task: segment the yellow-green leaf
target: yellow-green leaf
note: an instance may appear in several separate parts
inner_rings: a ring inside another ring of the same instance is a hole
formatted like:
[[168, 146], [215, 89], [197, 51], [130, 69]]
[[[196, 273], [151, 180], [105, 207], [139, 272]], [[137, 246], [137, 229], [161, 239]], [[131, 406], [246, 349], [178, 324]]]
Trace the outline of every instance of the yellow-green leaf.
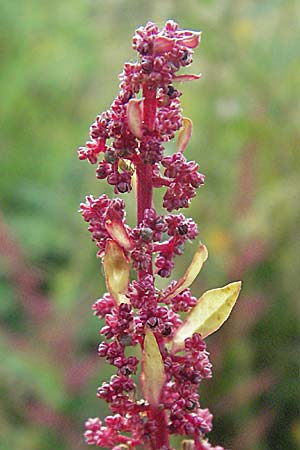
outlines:
[[152, 405], [156, 406], [159, 404], [162, 390], [166, 379], [162, 357], [155, 337], [151, 330], [147, 330], [144, 341], [143, 360], [142, 385], [143, 393], [146, 400]]
[[107, 288], [109, 292], [118, 304], [128, 302], [127, 298], [124, 294], [126, 293], [128, 286], [130, 278], [129, 276], [130, 272], [129, 264], [126, 258], [122, 249], [118, 244], [118, 243], [112, 240], [108, 240], [106, 244], [105, 250], [105, 254], [103, 260], [103, 265], [104, 269]]
[[221, 288], [209, 290], [202, 295], [195, 306], [187, 316], [184, 322], [175, 334], [173, 342], [173, 352], [183, 348], [185, 339], [192, 336], [196, 332], [200, 334], [204, 338], [218, 330], [227, 319], [229, 316], [238, 297], [241, 287], [241, 282], [237, 281], [229, 284]]
[[130, 238], [128, 232], [123, 223], [121, 220], [115, 220], [117, 219], [112, 220], [108, 219], [105, 223], [106, 230], [108, 231], [113, 240], [117, 242], [120, 246], [128, 251], [132, 250], [134, 248], [134, 244], [132, 240]]
[[179, 133], [177, 143], [177, 151], [183, 153], [185, 149], [187, 146], [192, 134], [192, 121], [188, 118], [183, 118], [183, 125]]
[[128, 101], [127, 112], [127, 116], [129, 129], [137, 138], [141, 139], [141, 138], [143, 134], [143, 120], [141, 104], [141, 100], [139, 99], [132, 99]]
[[204, 263], [208, 257], [208, 252], [206, 246], [202, 244], [200, 244], [197, 251], [194, 256], [192, 261], [190, 265], [185, 273], [182, 278], [180, 278], [172, 288], [173, 289], [168, 290], [167, 296], [163, 297], [162, 301], [168, 300], [174, 297], [181, 292], [189, 287], [193, 282], [199, 273]]

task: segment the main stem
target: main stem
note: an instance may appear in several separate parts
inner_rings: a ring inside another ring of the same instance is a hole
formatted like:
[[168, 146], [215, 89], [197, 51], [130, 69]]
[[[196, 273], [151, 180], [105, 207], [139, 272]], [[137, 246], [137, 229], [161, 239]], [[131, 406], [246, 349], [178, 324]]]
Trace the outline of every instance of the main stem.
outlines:
[[152, 178], [152, 166], [148, 164], [144, 164], [141, 160], [136, 167], [137, 191], [137, 221], [139, 225], [143, 221], [144, 215], [145, 210], [152, 207], [152, 197], [153, 193]]
[[[146, 164], [140, 159], [136, 166], [137, 192], [137, 221], [139, 225], [144, 218], [145, 210], [152, 207], [153, 188], [152, 173], [152, 164]], [[156, 108], [156, 88], [151, 87], [147, 84], [144, 84], [143, 89], [143, 95], [144, 99], [143, 104], [143, 125], [146, 132], [152, 132], [155, 124]], [[138, 270], [138, 279], [142, 279], [146, 272], [142, 270]], [[152, 263], [150, 269], [147, 273], [153, 274]]]
[[[146, 209], [152, 208], [153, 196], [153, 186], [152, 175], [153, 169], [151, 164], [144, 164], [142, 158], [136, 166], [137, 192], [137, 221], [139, 225], [144, 217], [144, 213]], [[156, 423], [157, 429], [155, 436], [151, 441], [151, 446], [152, 450], [157, 450], [163, 447], [169, 448], [169, 436], [168, 432], [166, 412], [157, 405], [152, 405], [150, 409], [150, 419]], [[143, 84], [143, 95], [144, 99], [143, 104], [143, 124], [146, 131], [151, 133], [154, 129], [157, 104], [156, 103], [156, 88], [147, 84]], [[148, 271], [138, 270], [138, 279], [142, 279], [147, 274], [153, 274], [152, 263]], [[144, 377], [142, 373], [140, 377]]]
[[[152, 177], [152, 164], [143, 164], [142, 158], [136, 166], [137, 186], [137, 217], [138, 225], [143, 220], [145, 209], [152, 207], [153, 186]], [[152, 132], [155, 124], [156, 108], [156, 88], [152, 87], [147, 84], [144, 84], [143, 89], [143, 95], [144, 99], [143, 104], [143, 125], [146, 132]]]

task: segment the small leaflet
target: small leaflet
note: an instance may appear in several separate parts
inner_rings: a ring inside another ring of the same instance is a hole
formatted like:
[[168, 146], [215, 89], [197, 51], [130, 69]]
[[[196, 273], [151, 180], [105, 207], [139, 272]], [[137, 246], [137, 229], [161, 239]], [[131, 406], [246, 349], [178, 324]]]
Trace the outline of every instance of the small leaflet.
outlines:
[[192, 134], [192, 121], [188, 118], [183, 117], [183, 125], [179, 132], [177, 143], [177, 151], [183, 153], [185, 149], [187, 146]]
[[164, 369], [163, 360], [155, 337], [153, 333], [148, 329], [146, 333], [144, 341], [143, 360], [143, 381], [142, 379], [143, 393], [145, 398], [151, 405], [156, 406], [159, 404], [162, 390], [165, 382], [166, 377]]
[[183, 82], [197, 80], [201, 78], [202, 74], [184, 74], [180, 75], [174, 76], [174, 81], [181, 82], [179, 81]]
[[106, 244], [105, 250], [105, 254], [103, 260], [103, 264], [105, 276], [106, 284], [108, 290], [111, 295], [118, 304], [129, 302], [125, 294], [127, 290], [130, 279], [130, 267], [128, 262], [121, 247], [113, 240], [108, 240]]
[[241, 289], [241, 282], [237, 281], [229, 284], [221, 288], [213, 289], [206, 292], [201, 296], [197, 303], [187, 316], [181, 327], [177, 331], [174, 337], [172, 351], [175, 352], [183, 348], [185, 339], [190, 337], [195, 333], [199, 333], [203, 339], [216, 331], [217, 331], [228, 318], [235, 304]]
[[110, 235], [113, 239], [115, 241], [123, 248], [128, 251], [130, 251], [134, 248], [134, 244], [132, 240], [130, 238], [128, 232], [126, 228], [121, 220], [112, 220], [108, 219], [107, 221], [106, 219], [105, 225], [106, 229]]
[[171, 290], [169, 290], [166, 297], [163, 297], [162, 302], [173, 298], [191, 285], [198, 275], [204, 263], [208, 257], [208, 253], [207, 249], [205, 245], [201, 243], [198, 248], [197, 252], [196, 252], [190, 265], [183, 276], [174, 285]]
[[142, 110], [141, 106], [142, 100], [138, 99], [130, 99], [128, 103], [127, 110], [127, 112], [128, 126], [131, 132], [135, 136], [139, 139], [141, 139], [143, 135], [143, 117]]

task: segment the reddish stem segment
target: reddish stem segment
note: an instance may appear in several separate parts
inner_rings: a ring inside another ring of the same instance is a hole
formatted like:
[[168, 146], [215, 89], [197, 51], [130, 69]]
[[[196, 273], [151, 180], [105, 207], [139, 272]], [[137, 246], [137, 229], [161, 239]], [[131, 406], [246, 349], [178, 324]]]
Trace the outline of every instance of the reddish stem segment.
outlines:
[[161, 449], [162, 447], [169, 448], [169, 438], [168, 429], [166, 421], [166, 414], [164, 410], [163, 409], [159, 409], [159, 407], [158, 407], [151, 409], [151, 418], [156, 421], [157, 428], [157, 432], [155, 433], [155, 437], [152, 441], [152, 449], [155, 450]]
[[156, 111], [157, 104], [156, 95], [156, 88], [152, 86], [149, 84], [145, 83], [143, 86], [143, 95], [144, 99], [143, 106], [143, 115], [144, 125], [147, 131], [153, 131], [155, 123]]
[[[136, 166], [137, 190], [137, 221], [139, 225], [144, 217], [144, 213], [146, 209], [152, 208], [153, 186], [153, 169], [151, 164], [144, 164], [142, 160], [140, 161]], [[151, 442], [151, 446], [152, 450], [156, 450], [161, 448], [164, 446], [169, 447], [169, 437], [168, 433], [166, 412], [158, 407], [152, 407], [150, 411], [150, 418], [156, 422], [157, 430], [155, 437]], [[144, 99], [143, 104], [143, 123], [146, 134], [154, 130], [157, 104], [156, 97], [156, 88], [146, 84], [143, 87], [143, 95]], [[138, 278], [141, 279], [145, 275], [145, 271], [139, 270], [138, 273]], [[151, 267], [148, 273], [153, 273], [151, 264]]]
[[147, 165], [140, 161], [136, 167], [137, 191], [137, 221], [139, 225], [143, 221], [144, 215], [145, 210], [151, 208], [152, 206], [153, 185], [152, 180], [152, 165]]
[[[144, 164], [142, 160], [136, 165], [137, 187], [137, 220], [139, 225], [143, 219], [145, 210], [152, 207], [153, 184], [152, 175], [152, 166], [148, 164]], [[146, 84], [143, 87], [143, 94], [144, 98], [143, 107], [143, 124], [146, 132], [150, 132], [154, 130], [156, 111], [156, 89]]]
[[[143, 221], [145, 210], [152, 207], [153, 188], [152, 171], [152, 166], [149, 164], [145, 164], [141, 159], [136, 166], [137, 190], [137, 221], [139, 225]], [[143, 87], [143, 94], [144, 98], [143, 107], [143, 124], [146, 132], [153, 131], [155, 123], [156, 109], [156, 89], [146, 84]], [[139, 280], [144, 274], [144, 272], [140, 270], [138, 276]], [[152, 266], [150, 272], [152, 275]]]

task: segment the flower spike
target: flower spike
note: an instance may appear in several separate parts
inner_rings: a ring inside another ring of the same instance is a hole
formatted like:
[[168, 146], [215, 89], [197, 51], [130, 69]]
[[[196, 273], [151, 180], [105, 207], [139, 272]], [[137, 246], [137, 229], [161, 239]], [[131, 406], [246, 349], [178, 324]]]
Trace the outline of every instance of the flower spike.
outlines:
[[[183, 439], [181, 450], [196, 450], [213, 449], [205, 438], [212, 428], [212, 415], [207, 408], [201, 408], [198, 390], [201, 380], [211, 378], [212, 372], [204, 338], [218, 329], [229, 316], [240, 291], [240, 282], [206, 292], [198, 301], [189, 289], [209, 256], [205, 245], [200, 244], [184, 275], [177, 281], [172, 281], [164, 292], [157, 288], [157, 277], [170, 278], [175, 265], [175, 258], [183, 254], [186, 245], [198, 237], [198, 228], [195, 222], [177, 210], [188, 207], [205, 180], [196, 162], [187, 160], [184, 154], [192, 133], [192, 121], [182, 116], [180, 97], [179, 82], [198, 80], [201, 75], [181, 74], [179, 70], [192, 64], [194, 50], [200, 42], [201, 33], [180, 29], [176, 22], [169, 19], [161, 30], [153, 21], [137, 29], [133, 39], [133, 48], [138, 54], [137, 63], [125, 63], [120, 79], [120, 90], [109, 110], [97, 116], [90, 128], [90, 135], [85, 145], [78, 150], [78, 158], [97, 165], [96, 176], [98, 180], [106, 180], [116, 195], [135, 195], [137, 220], [133, 226], [127, 225], [124, 200], [118, 197], [110, 198], [104, 193], [98, 199], [89, 194], [80, 206], [80, 211], [88, 227], [103, 265], [107, 292], [93, 304], [93, 313], [103, 321], [100, 333], [103, 339], [98, 348], [98, 355], [115, 368], [115, 374], [98, 388], [97, 397], [109, 405], [111, 412], [103, 421], [98, 418], [89, 418], [86, 423], [85, 437], [87, 444], [114, 450], [171, 450], [170, 435], [180, 435]], [[158, 213], [157, 197], [153, 195], [154, 189], [165, 189], [159, 206], [165, 213]], [[166, 151], [166, 146], [178, 133], [176, 149]]]

